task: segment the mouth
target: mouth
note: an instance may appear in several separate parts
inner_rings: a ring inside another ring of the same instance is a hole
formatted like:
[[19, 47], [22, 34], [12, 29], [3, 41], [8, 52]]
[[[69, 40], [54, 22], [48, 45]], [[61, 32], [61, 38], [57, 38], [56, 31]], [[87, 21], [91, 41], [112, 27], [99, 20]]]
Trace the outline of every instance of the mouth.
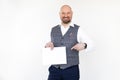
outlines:
[[68, 19], [70, 18], [67, 17], [63, 18], [63, 20], [70, 20]]
[[63, 17], [63, 19], [69, 19], [69, 17]]

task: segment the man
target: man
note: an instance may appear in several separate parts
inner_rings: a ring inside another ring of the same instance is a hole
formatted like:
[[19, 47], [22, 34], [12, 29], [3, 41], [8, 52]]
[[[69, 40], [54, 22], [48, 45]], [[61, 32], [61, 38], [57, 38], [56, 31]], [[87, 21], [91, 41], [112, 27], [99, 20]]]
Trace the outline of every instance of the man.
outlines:
[[92, 46], [90, 39], [85, 35], [81, 28], [77, 25], [72, 23], [72, 17], [73, 13], [71, 7], [68, 5], [63, 5], [60, 10], [60, 13], [59, 13], [61, 21], [61, 24], [56, 26], [52, 28], [51, 33], [51, 41], [46, 44], [45, 47], [48, 48], [54, 49], [54, 47], [59, 47], [64, 46], [66, 47], [67, 63], [68, 64], [64, 64], [52, 65], [49, 67], [49, 75], [48, 80], [79, 80], [79, 51], [85, 50], [89, 50]]

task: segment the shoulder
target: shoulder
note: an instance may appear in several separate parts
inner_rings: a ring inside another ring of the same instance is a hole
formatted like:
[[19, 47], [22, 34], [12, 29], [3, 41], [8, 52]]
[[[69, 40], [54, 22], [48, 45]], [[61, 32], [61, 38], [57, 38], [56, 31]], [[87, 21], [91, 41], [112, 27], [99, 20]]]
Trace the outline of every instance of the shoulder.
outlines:
[[57, 26], [52, 27], [52, 29], [56, 29], [60, 27], [60, 25], [55, 25]]
[[53, 26], [51, 30], [51, 32], [55, 31], [55, 32], [59, 30], [60, 26], [61, 25], [55, 25], [57, 26]]
[[75, 24], [74, 23], [74, 28], [79, 29], [81, 27], [79, 25]]
[[74, 24], [74, 27], [78, 27], [79, 29], [80, 26], [76, 24]]

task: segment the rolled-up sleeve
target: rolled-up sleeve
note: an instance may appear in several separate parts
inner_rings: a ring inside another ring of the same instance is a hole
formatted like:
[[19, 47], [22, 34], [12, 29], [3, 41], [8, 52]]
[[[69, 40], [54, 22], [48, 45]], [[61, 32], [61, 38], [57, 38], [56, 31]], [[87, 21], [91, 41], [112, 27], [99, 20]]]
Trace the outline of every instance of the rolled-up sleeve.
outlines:
[[79, 43], [86, 43], [87, 44], [87, 48], [82, 51], [88, 52], [93, 50], [93, 42], [89, 37], [83, 30], [82, 28], [81, 30], [81, 26], [78, 30], [78, 32], [77, 39]]

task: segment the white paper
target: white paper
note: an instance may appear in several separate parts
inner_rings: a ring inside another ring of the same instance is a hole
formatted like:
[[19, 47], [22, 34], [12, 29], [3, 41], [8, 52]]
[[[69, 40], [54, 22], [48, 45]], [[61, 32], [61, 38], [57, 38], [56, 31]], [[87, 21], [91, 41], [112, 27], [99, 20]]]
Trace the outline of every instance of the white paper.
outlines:
[[67, 63], [66, 58], [66, 48], [64, 47], [54, 47], [54, 49], [52, 50], [49, 48], [43, 48], [42, 51], [42, 56], [43, 60], [42, 58], [43, 62], [42, 60], [43, 64], [43, 65], [47, 65], [58, 64], [66, 64]]

